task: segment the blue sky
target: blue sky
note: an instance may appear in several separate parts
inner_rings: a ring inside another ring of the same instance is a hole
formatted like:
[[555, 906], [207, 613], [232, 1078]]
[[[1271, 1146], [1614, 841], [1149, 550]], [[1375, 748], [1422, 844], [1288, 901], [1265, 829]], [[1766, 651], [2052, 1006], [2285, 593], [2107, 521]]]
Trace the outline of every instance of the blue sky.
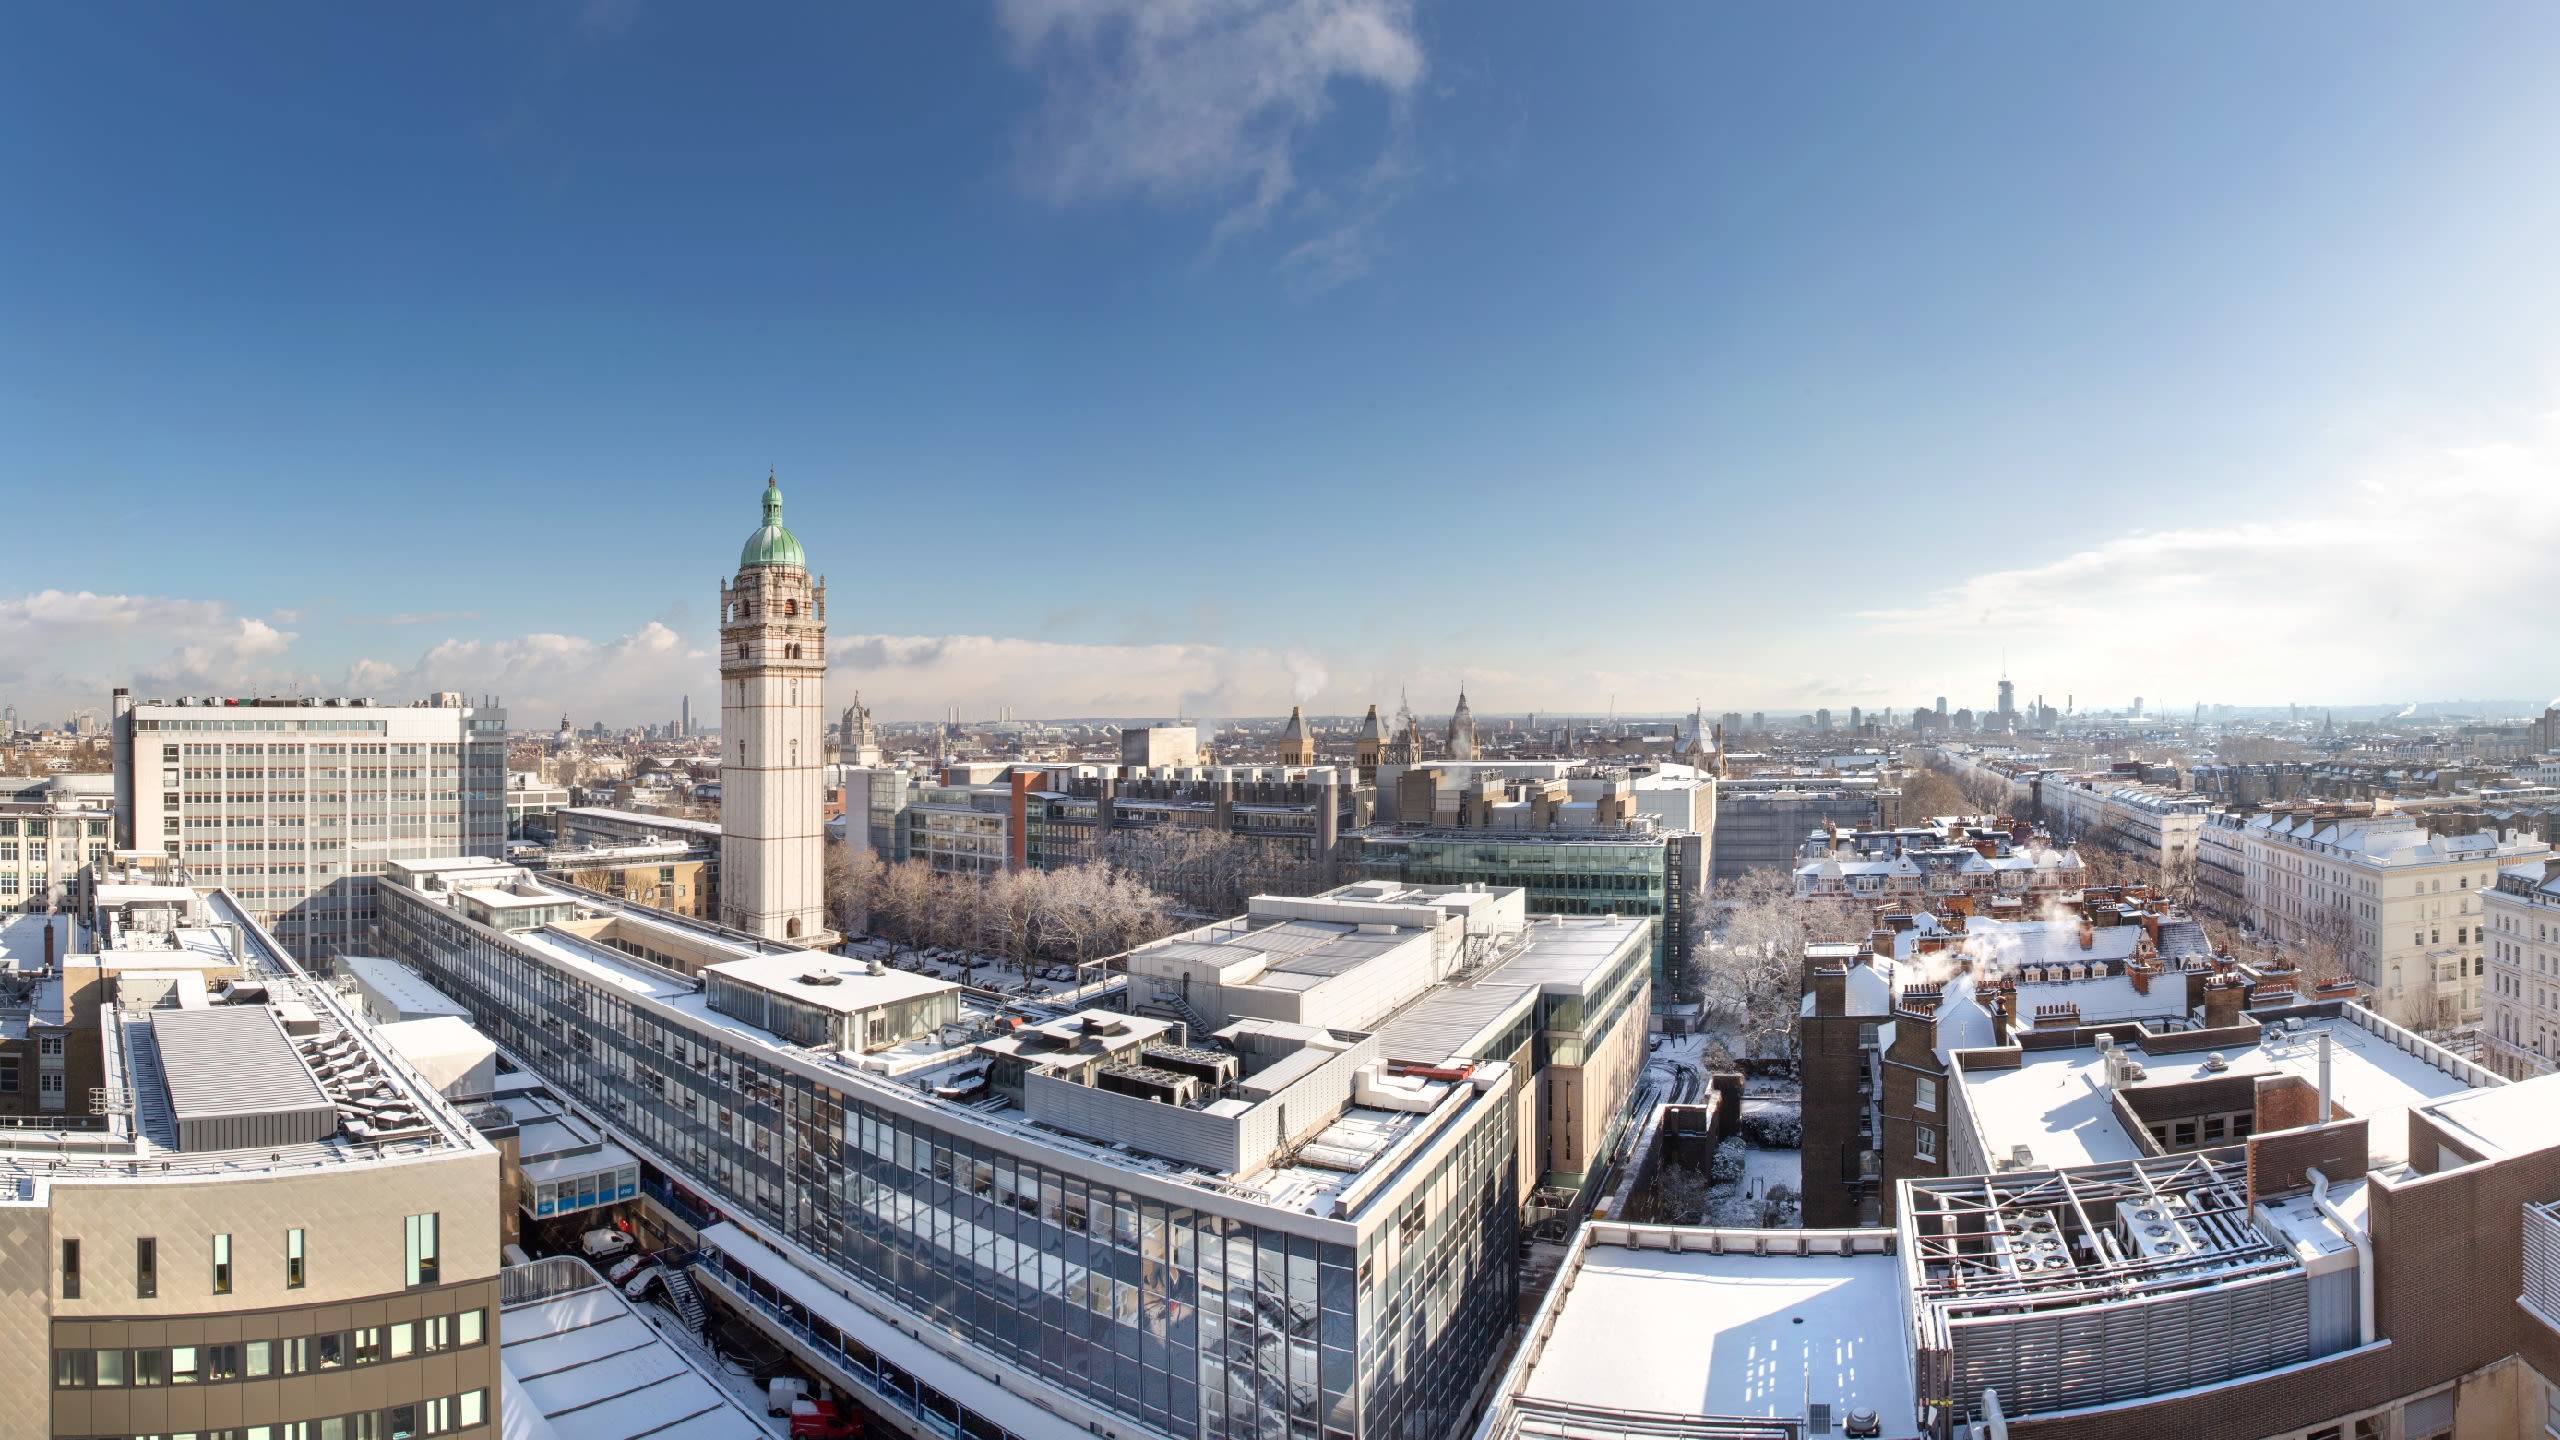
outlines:
[[2560, 535], [2556, 374], [2560, 13], [2545, 7], [1792, 7], [1014, 0], [987, 5], [710, 7], [593, 1], [510, 7], [15, 7], [0, 17], [0, 494], [16, 541], [0, 574], [0, 698], [40, 716], [103, 700], [106, 685], [500, 690], [517, 707], [630, 721], [712, 694], [709, 614], [770, 465], [833, 600], [834, 689], [862, 688], [883, 713], [1267, 713], [1299, 694], [1328, 711], [1469, 687], [1481, 710], [1800, 708], [1986, 699], [2003, 663], [2031, 695], [2275, 703], [2544, 694], [2555, 685], [2534, 630]]

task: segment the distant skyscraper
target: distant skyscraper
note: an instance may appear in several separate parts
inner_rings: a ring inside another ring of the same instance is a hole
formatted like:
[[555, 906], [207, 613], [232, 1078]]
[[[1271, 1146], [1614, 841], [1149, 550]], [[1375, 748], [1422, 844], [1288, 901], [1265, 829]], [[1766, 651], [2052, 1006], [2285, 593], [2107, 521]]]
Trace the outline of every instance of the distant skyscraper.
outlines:
[[1948, 699], [1942, 695], [1936, 698], [1935, 711], [1942, 719], [1948, 716]]
[[1999, 681], [1998, 688], [1999, 697], [1998, 706], [1998, 714], [2004, 721], [2015, 715], [2014, 694], [2014, 682], [2005, 677]]
[[685, 694], [680, 701], [679, 734], [685, 736], [690, 736], [691, 732], [690, 721], [690, 696]]
[[763, 499], [763, 523], [744, 543], [737, 577], [721, 587], [722, 757], [722, 849], [721, 906], [723, 922], [775, 940], [815, 942], [824, 938], [822, 777], [825, 586], [810, 576], [800, 542], [782, 523], [779, 486], [770, 480]]

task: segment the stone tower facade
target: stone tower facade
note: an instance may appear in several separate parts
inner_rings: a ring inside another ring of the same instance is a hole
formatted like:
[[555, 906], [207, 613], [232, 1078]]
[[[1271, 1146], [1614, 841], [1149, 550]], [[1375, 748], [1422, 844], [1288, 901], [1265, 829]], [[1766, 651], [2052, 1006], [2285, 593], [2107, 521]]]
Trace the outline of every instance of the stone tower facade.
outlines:
[[1479, 752], [1477, 729], [1468, 700], [1462, 688], [1459, 694], [1456, 708], [1445, 732], [1444, 749], [1446, 758], [1453, 760], [1473, 760], [1478, 758]]
[[1280, 762], [1284, 765], [1312, 766], [1315, 762], [1316, 744], [1300, 706], [1293, 706], [1290, 719], [1283, 728], [1276, 746]]
[[721, 921], [771, 939], [804, 945], [833, 944], [825, 923], [823, 815], [825, 584], [810, 575], [798, 540], [782, 524], [779, 486], [770, 480], [763, 498], [763, 525], [746, 541], [736, 578], [720, 586], [720, 667], [722, 680], [721, 853]]

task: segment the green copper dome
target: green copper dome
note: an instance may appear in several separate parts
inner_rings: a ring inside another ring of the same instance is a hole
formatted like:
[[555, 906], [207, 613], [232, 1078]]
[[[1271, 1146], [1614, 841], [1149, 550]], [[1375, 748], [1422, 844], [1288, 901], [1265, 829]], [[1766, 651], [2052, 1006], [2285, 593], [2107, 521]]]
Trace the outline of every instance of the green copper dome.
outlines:
[[761, 565], [785, 566], [806, 569], [805, 555], [799, 540], [781, 522], [782, 499], [776, 482], [769, 475], [768, 486], [763, 496], [763, 524], [747, 538], [741, 554], [740, 569]]

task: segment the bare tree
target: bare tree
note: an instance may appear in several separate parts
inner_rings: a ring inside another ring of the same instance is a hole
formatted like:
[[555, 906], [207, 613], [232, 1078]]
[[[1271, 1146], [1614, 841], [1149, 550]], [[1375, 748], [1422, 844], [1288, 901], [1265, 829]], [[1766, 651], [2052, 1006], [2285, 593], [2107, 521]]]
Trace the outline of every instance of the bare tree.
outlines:
[[989, 875], [979, 883], [977, 899], [981, 932], [989, 943], [985, 947], [1017, 968], [1025, 984], [1030, 981], [1038, 951], [1035, 946], [1046, 893], [1056, 878], [1054, 874], [1034, 871], [1005, 871]]
[[886, 868], [875, 851], [846, 844], [830, 844], [826, 849], [824, 889], [835, 928], [847, 937], [870, 933], [873, 909], [880, 903]]
[[929, 928], [939, 888], [930, 867], [921, 860], [911, 860], [886, 868], [880, 887], [877, 907], [886, 935], [901, 952], [911, 953], [928, 943]]
[[1186, 908], [1215, 918], [1243, 913], [1258, 879], [1255, 847], [1223, 831], [1204, 826], [1161, 824], [1150, 827], [1112, 833], [1108, 858], [1117, 867]]
[[1902, 812], [1906, 819], [1966, 813], [1973, 808], [1962, 791], [1948, 775], [1933, 769], [1922, 769], [1906, 775], [1900, 784]]
[[1713, 1025], [1727, 1033], [1735, 1053], [1746, 1057], [1795, 1058], [1806, 945], [1819, 940], [1856, 941], [1870, 933], [1869, 917], [1857, 907], [1842, 901], [1799, 898], [1791, 872], [1768, 870], [1748, 875], [1724, 889], [1693, 951], [1698, 957], [1693, 986]]
[[2331, 979], [2352, 978], [2352, 959], [2361, 948], [2362, 928], [2349, 906], [2342, 902], [2332, 901], [2316, 909], [2307, 917], [2294, 943], [2285, 949], [2285, 956], [2299, 968], [2304, 991]]

